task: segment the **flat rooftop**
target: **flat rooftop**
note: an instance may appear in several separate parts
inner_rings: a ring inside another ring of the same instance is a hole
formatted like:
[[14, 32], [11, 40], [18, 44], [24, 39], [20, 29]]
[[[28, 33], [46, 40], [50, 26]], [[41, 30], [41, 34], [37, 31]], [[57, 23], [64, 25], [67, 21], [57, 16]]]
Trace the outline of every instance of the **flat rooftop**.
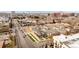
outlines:
[[65, 36], [67, 35], [62, 35], [62, 34], [58, 36], [54, 36], [53, 38], [61, 42], [71, 48], [79, 48], [79, 33], [77, 33], [75, 34], [69, 35]]

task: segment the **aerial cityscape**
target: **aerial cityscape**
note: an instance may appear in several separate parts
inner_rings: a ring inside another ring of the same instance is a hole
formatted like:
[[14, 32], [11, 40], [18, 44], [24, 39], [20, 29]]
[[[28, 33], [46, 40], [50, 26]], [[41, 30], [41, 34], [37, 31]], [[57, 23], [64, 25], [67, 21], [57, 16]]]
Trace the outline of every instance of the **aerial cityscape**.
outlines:
[[54, 11], [56, 12], [52, 11], [23, 11], [25, 12], [21, 11], [9, 11], [3, 12], [4, 11], [0, 12], [0, 48], [79, 48], [79, 13], [75, 12], [68, 12], [60, 11], [58, 12]]

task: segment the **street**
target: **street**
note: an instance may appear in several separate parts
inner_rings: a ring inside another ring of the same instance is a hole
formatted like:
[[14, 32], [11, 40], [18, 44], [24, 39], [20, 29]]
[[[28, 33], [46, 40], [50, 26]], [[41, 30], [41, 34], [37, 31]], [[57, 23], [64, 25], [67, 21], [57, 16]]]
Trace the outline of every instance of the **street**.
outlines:
[[22, 27], [18, 24], [17, 20], [13, 20], [15, 21], [13, 22], [15, 27], [16, 36], [17, 40], [16, 38], [16, 43], [18, 48], [34, 48], [34, 47], [28, 36], [24, 37], [25, 34], [20, 30], [21, 28], [19, 27]]

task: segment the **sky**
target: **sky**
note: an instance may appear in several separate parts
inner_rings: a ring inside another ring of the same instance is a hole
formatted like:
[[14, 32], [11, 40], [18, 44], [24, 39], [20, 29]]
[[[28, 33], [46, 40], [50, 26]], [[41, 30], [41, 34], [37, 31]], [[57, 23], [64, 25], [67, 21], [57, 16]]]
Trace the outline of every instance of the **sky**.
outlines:
[[77, 0], [1, 0], [0, 3], [0, 11], [73, 11], [78, 12], [79, 10], [79, 1]]

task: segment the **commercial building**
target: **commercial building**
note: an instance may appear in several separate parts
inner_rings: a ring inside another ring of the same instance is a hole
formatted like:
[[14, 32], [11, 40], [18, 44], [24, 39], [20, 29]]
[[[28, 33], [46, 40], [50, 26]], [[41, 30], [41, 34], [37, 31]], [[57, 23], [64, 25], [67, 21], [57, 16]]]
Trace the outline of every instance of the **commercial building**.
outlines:
[[[56, 46], [58, 46], [58, 48], [62, 47], [62, 48], [79, 48], [79, 33], [73, 34], [73, 35], [59, 35], [59, 36], [55, 36], [53, 38], [54, 39], [54, 43], [58, 44]], [[59, 45], [59, 46], [58, 45]]]

